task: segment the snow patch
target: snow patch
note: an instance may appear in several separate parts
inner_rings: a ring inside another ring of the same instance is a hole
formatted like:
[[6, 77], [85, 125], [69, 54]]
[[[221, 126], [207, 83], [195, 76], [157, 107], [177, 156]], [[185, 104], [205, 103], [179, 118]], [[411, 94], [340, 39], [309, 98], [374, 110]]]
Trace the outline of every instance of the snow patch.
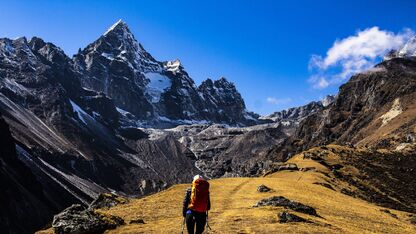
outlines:
[[255, 118], [246, 111], [248, 110], [245, 110], [244, 113], [244, 118], [248, 120], [258, 121], [257, 120], [256, 118]]
[[166, 70], [170, 71], [176, 74], [176, 73], [180, 72], [180, 69], [181, 63], [179, 59], [177, 59], [173, 61], [168, 61], [165, 66]]
[[405, 46], [398, 51], [398, 56], [401, 57], [409, 57], [416, 56], [416, 37], [414, 37], [406, 43]]
[[161, 94], [165, 92], [168, 88], [170, 88], [172, 84], [170, 79], [167, 77], [159, 73], [155, 73], [151, 72], [152, 73], [146, 73], [145, 76], [149, 81], [149, 82], [146, 87], [147, 87], [146, 94], [150, 96], [151, 100], [152, 103], [156, 103], [160, 101]]
[[2, 52], [3, 56], [6, 57], [7, 55], [11, 55], [15, 53], [15, 49], [12, 44], [10, 40], [1, 40], [0, 43], [0, 52]]
[[83, 109], [74, 102], [71, 100], [69, 100], [74, 112], [76, 112], [80, 120], [86, 125], [87, 125], [87, 123], [85, 117], [88, 116], [89, 116]]
[[125, 23], [120, 19], [118, 21], [109, 28], [107, 30], [103, 35], [105, 36], [106, 35], [113, 30], [120, 24], [121, 24]]
[[158, 119], [161, 121], [168, 122], [176, 124], [184, 124], [188, 125], [199, 124], [209, 124], [210, 122], [206, 120], [199, 120], [189, 119], [191, 120], [185, 119], [177, 119], [173, 120], [168, 118], [164, 116], [158, 116]]
[[131, 114], [131, 113], [118, 107], [116, 107], [116, 109], [122, 116], [126, 116], [130, 114]]
[[396, 98], [394, 101], [392, 106], [390, 110], [381, 116], [380, 118], [382, 121], [382, 126], [384, 126], [393, 119], [402, 113], [403, 111], [401, 107], [399, 98]]
[[106, 53], [103, 52], [101, 55], [111, 61], [114, 60], [114, 56], [112, 54]]

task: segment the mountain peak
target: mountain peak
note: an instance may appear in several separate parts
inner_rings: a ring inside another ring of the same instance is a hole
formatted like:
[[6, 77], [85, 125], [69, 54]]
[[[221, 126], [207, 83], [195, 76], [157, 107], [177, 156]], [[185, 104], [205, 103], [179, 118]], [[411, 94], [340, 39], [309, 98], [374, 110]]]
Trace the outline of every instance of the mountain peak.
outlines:
[[412, 37], [398, 52], [398, 56], [401, 57], [412, 57], [416, 56], [416, 36], [414, 37]]
[[223, 77], [221, 77], [217, 80], [214, 81], [214, 85], [217, 87], [227, 88], [232, 89], [236, 89], [235, 85], [231, 82], [226, 79], [226, 78], [222, 76]]
[[416, 57], [416, 36], [414, 36], [408, 40], [402, 47], [397, 50], [392, 50], [387, 53], [384, 58], [384, 60], [389, 60], [393, 58], [407, 58]]
[[119, 31], [124, 32], [126, 31], [130, 33], [129, 28], [128, 30], [128, 25], [122, 20], [120, 19], [115, 23], [109, 28], [108, 27], [107, 31], [102, 35], [105, 36], [111, 32], [115, 32]]
[[335, 101], [335, 96], [333, 95], [327, 95], [320, 101], [323, 106], [326, 107]]

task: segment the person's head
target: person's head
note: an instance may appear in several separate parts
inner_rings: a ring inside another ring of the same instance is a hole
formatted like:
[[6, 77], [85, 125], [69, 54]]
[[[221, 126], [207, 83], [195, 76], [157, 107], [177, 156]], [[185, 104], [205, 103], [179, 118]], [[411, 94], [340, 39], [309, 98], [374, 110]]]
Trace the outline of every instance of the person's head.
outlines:
[[199, 179], [203, 179], [204, 178], [200, 175], [196, 175], [193, 177], [193, 181], [195, 181]]

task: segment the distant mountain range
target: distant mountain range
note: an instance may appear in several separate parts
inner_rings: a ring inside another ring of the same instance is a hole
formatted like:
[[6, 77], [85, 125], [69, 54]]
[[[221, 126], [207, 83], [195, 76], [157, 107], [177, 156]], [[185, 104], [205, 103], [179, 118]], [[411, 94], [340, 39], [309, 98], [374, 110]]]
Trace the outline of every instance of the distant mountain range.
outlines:
[[413, 152], [416, 140], [416, 62], [412, 41], [403, 48], [386, 56], [386, 60], [368, 71], [356, 75], [341, 87], [336, 97], [328, 96], [324, 100], [278, 112], [262, 117], [247, 110], [244, 101], [234, 85], [223, 77], [217, 80], [208, 79], [197, 86], [178, 60], [161, 62], [153, 58], [134, 37], [125, 22], [118, 21], [94, 42], [70, 58], [58, 47], [39, 38], [0, 39], [0, 127], [1, 131], [0, 168], [2, 190], [0, 204], [3, 210], [0, 216], [0, 232], [30, 233], [40, 228], [56, 213], [73, 203], [88, 203], [103, 191], [128, 196], [141, 196], [164, 189], [173, 184], [189, 181], [195, 173], [204, 174], [208, 177], [257, 176], [274, 168], [276, 163], [285, 161], [296, 153], [314, 146], [334, 143], [360, 147]]

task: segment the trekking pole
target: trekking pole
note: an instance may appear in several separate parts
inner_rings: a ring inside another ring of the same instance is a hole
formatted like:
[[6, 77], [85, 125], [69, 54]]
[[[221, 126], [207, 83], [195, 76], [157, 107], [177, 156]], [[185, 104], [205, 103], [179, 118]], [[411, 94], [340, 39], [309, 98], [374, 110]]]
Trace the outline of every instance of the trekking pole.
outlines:
[[185, 217], [183, 218], [182, 227], [181, 234], [185, 233], [184, 232], [185, 221]]
[[206, 233], [208, 234], [208, 230], [211, 230], [211, 227], [209, 226], [208, 219], [208, 210], [206, 213]]

